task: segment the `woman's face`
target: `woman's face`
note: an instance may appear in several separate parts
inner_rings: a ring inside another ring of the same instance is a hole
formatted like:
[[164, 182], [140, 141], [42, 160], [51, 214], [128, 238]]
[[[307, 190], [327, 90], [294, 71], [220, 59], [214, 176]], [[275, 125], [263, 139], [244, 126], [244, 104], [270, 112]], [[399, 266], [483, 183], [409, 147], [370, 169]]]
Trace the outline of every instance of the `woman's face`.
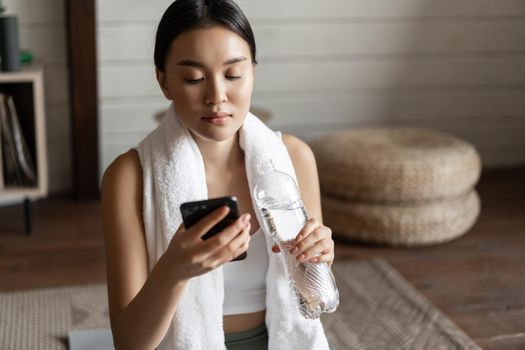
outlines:
[[207, 28], [197, 29], [182, 33], [172, 43], [166, 59], [165, 72], [157, 72], [157, 79], [166, 97], [174, 102], [175, 109], [183, 124], [192, 131], [195, 137], [199, 137], [211, 141], [220, 141], [230, 138], [241, 126], [249, 110], [253, 88], [254, 70], [250, 49], [248, 43], [235, 33], [220, 26], [215, 26]]

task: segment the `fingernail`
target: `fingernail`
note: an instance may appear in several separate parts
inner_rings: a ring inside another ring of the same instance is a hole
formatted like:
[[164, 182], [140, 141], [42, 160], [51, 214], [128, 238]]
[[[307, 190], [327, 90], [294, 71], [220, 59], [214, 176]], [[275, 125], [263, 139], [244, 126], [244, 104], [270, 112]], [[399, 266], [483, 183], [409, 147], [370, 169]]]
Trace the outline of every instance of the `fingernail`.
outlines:
[[244, 218], [242, 219], [245, 224], [248, 224], [250, 221], [250, 214], [246, 214], [242, 217]]
[[296, 246], [294, 247], [290, 250], [291, 255], [292, 254], [296, 253], [296, 252], [300, 249]]
[[297, 261], [302, 262], [304, 260], [305, 256], [306, 255], [302, 254], [297, 257]]
[[317, 263], [318, 261], [318, 259], [317, 258], [313, 258], [308, 261], [311, 263]]
[[302, 239], [302, 235], [300, 233], [296, 238], [296, 242], [300, 241]]

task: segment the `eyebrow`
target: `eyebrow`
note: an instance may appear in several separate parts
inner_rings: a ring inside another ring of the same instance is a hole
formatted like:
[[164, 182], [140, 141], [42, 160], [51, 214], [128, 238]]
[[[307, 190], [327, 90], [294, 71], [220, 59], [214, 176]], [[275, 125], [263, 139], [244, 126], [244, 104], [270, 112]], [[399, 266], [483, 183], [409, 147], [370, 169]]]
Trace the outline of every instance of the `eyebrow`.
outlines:
[[[206, 68], [206, 67], [203, 63], [193, 60], [186, 59], [181, 61], [176, 64], [179, 66], [189, 66], [193, 67]], [[243, 56], [234, 58], [228, 60], [223, 63], [224, 66], [230, 65], [247, 60], [247, 58]]]

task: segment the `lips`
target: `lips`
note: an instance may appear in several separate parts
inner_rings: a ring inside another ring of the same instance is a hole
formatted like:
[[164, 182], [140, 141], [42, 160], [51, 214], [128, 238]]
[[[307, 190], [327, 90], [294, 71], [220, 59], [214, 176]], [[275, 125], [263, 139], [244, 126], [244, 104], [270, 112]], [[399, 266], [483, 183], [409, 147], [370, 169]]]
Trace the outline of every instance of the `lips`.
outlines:
[[231, 115], [230, 113], [224, 112], [214, 112], [204, 115], [204, 118], [217, 118], [230, 117]]
[[227, 122], [232, 116], [230, 113], [224, 112], [213, 112], [203, 116], [202, 119], [206, 122], [213, 124], [223, 124]]

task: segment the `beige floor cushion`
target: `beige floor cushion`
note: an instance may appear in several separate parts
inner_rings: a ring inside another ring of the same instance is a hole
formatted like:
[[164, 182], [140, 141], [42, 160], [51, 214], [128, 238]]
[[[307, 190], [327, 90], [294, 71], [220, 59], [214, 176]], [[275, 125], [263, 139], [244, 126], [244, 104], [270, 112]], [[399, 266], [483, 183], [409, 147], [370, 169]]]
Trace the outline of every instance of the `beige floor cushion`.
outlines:
[[400, 205], [365, 203], [353, 202], [346, 199], [337, 199], [324, 194], [322, 198], [323, 215], [325, 224], [333, 229], [334, 235], [362, 241], [381, 243], [398, 246], [412, 246], [433, 244], [447, 241], [459, 237], [470, 229], [475, 222], [480, 212], [480, 200], [475, 190], [471, 190], [467, 193], [451, 199]]
[[422, 129], [398, 128], [371, 128], [367, 129], [355, 129], [331, 134], [312, 142], [312, 148], [316, 156], [322, 192], [344, 198], [399, 202], [454, 197], [466, 192], [476, 184], [480, 175], [481, 164], [479, 154], [472, 145], [453, 136], [441, 132]]

